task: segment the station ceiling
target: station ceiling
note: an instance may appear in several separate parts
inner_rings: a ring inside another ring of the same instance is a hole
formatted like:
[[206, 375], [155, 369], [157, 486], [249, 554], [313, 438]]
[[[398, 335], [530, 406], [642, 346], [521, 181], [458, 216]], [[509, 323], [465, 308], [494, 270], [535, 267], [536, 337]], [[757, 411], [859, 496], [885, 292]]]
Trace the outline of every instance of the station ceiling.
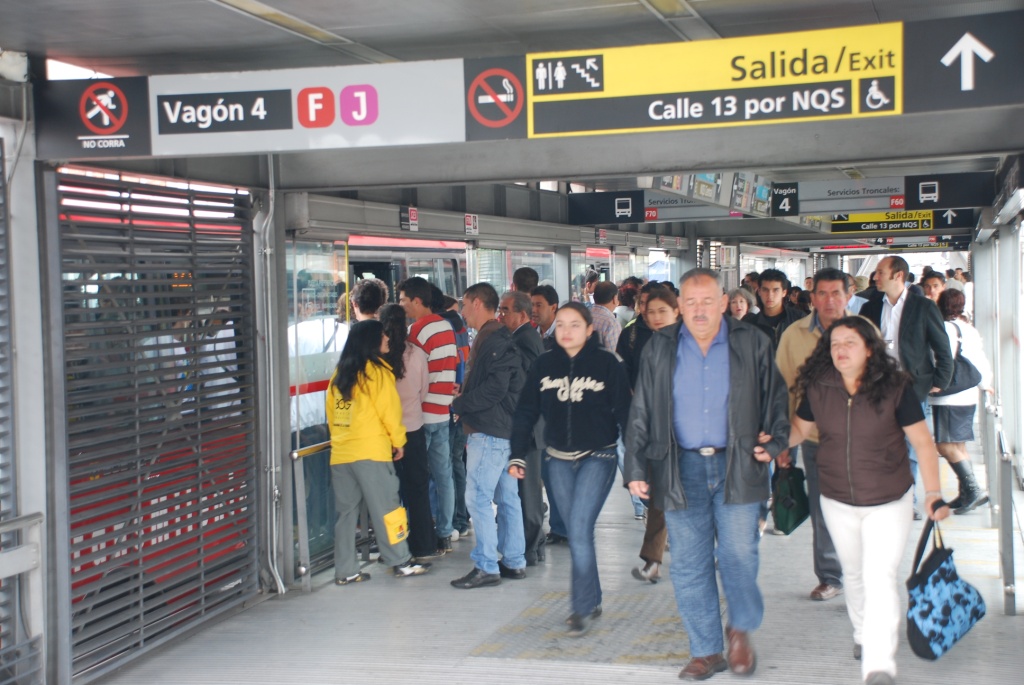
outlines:
[[[46, 57], [117, 76], [282, 69], [454, 58], [469, 58], [724, 38], [892, 22], [955, 18], [1023, 9], [1024, 0], [385, 0], [148, 0], [0, 0], [0, 50], [25, 51], [36, 65]], [[850, 177], [878, 178], [922, 173], [996, 170], [1002, 157], [993, 153], [916, 159], [900, 154], [900, 161], [743, 167], [779, 181], [816, 180]], [[597, 174], [588, 182], [599, 189], [636, 188], [636, 178], [625, 174]]]
[[1, 0], [0, 48], [68, 62], [118, 76], [275, 69], [453, 58], [468, 58], [736, 37], [889, 22], [952, 18], [1022, 9], [1021, 0], [386, 0], [147, 0]]

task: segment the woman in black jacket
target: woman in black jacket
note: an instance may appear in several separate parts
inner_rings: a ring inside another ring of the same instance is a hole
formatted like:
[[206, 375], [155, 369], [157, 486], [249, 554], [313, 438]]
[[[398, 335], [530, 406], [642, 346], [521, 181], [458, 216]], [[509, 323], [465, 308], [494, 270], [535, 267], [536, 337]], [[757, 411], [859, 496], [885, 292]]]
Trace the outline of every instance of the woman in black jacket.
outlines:
[[571, 601], [572, 613], [567, 622], [570, 636], [581, 636], [588, 632], [592, 620], [600, 615], [602, 597], [595, 552], [594, 530], [597, 517], [610, 491], [617, 468], [616, 441], [628, 418], [630, 398], [628, 376], [615, 355], [601, 348], [593, 334], [593, 322], [590, 312], [580, 303], [569, 303], [558, 310], [555, 321], [556, 347], [537, 358], [530, 370], [514, 415], [509, 473], [518, 478], [524, 478], [526, 465], [524, 458], [529, 448], [533, 428], [539, 416], [545, 416], [545, 459], [549, 468], [550, 495], [566, 523], [572, 564]]

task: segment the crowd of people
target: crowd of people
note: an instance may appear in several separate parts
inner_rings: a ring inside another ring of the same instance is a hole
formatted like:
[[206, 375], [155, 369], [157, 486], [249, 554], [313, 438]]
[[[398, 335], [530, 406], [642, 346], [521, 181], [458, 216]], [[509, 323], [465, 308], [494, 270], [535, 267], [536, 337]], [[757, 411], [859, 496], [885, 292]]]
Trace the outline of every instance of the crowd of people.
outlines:
[[[450, 582], [456, 589], [475, 589], [526, 578], [528, 567], [545, 561], [547, 545], [567, 544], [571, 561], [569, 636], [583, 637], [602, 613], [602, 593], [595, 541], [595, 523], [619, 473], [645, 528], [634, 578], [657, 583], [667, 548], [674, 554], [668, 569], [692, 655], [679, 678], [700, 681], [726, 669], [749, 676], [758, 664], [751, 637], [765, 612], [757, 580], [759, 540], [767, 525], [771, 471], [799, 462], [806, 472], [816, 585], [807, 596], [824, 602], [844, 593], [854, 636], [852, 653], [869, 685], [895, 683], [900, 601], [897, 572], [914, 519], [965, 513], [987, 501], [967, 454], [979, 389], [946, 394], [958, 353], [975, 362], [989, 391], [992, 373], [965, 312], [969, 278], [926, 272], [916, 287], [905, 259], [886, 256], [866, 283], [834, 268], [821, 269], [794, 291], [785, 273], [772, 269], [746, 275], [740, 287], [725, 293], [718, 272], [697, 268], [685, 273], [679, 283], [586, 279], [583, 302], [559, 303], [557, 292], [528, 267], [515, 271], [511, 290], [500, 295], [490, 283], [474, 283], [457, 302], [420, 277], [397, 284], [394, 305], [381, 281], [361, 280], [349, 295], [355, 316], [326, 396], [336, 508], [335, 577], [340, 586], [371, 578], [357, 563], [354, 539], [358, 506], [366, 501], [383, 562], [397, 578], [424, 574], [462, 538], [473, 537], [472, 569]], [[959, 496], [948, 504], [941, 499], [938, 456], [945, 458], [958, 478]], [[717, 575], [728, 604], [723, 627]]]

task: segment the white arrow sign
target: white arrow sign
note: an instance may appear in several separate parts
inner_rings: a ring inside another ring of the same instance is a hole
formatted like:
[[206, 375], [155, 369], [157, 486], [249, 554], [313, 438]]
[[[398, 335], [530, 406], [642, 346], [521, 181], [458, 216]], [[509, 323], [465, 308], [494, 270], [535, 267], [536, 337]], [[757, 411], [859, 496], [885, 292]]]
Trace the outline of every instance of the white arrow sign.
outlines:
[[987, 63], [995, 56], [994, 52], [970, 33], [966, 32], [944, 56], [941, 60], [942, 64], [947, 67], [951, 66], [957, 59], [961, 59], [961, 91], [969, 91], [975, 88], [975, 64], [974, 59], [975, 55]]
[[586, 60], [585, 66], [587, 70], [595, 70], [595, 71], [599, 69], [596, 58], [591, 57]]
[[952, 224], [952, 221], [958, 214], [951, 209], [949, 209], [941, 215], [947, 220], [947, 224]]

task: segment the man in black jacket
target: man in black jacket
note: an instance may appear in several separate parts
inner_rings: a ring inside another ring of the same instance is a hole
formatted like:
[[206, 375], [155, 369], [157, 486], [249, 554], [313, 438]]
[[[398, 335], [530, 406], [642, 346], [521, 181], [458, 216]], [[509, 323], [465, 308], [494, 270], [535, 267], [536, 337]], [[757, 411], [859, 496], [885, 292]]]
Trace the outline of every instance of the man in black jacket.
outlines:
[[[520, 499], [522, 506], [524, 530], [526, 545], [525, 557], [528, 566], [534, 566], [545, 559], [545, 549], [543, 486], [540, 451], [535, 440], [525, 456], [527, 462], [526, 477], [518, 481]], [[545, 351], [540, 335], [530, 323], [532, 304], [530, 296], [524, 291], [509, 291], [502, 296], [499, 307], [499, 320], [511, 333], [520, 354], [524, 379], [533, 363]]]
[[[899, 363], [901, 368], [911, 375], [915, 394], [930, 424], [930, 406], [927, 402], [927, 394], [946, 388], [952, 378], [953, 363], [949, 340], [940, 312], [935, 304], [925, 296], [914, 294], [906, 284], [910, 266], [902, 257], [894, 256], [882, 259], [877, 266], [875, 280], [878, 291], [860, 310], [860, 315], [870, 320], [878, 326], [887, 345], [889, 352]], [[917, 481], [917, 460], [915, 451], [911, 447], [910, 456], [912, 472]], [[914, 518], [919, 519], [921, 515], [915, 509]]]
[[[452, 586], [463, 590], [499, 584], [502, 577], [516, 579], [525, 578], [525, 545], [522, 510], [516, 480], [505, 471], [510, 451], [512, 416], [525, 379], [520, 354], [510, 332], [494, 318], [499, 298], [493, 287], [485, 282], [468, 287], [463, 296], [463, 315], [468, 327], [476, 329], [477, 335], [470, 352], [469, 368], [460, 393], [453, 402], [452, 411], [459, 415], [467, 438], [467, 468], [466, 505], [473, 520], [476, 540], [471, 556], [475, 567], [466, 576], [452, 581]], [[498, 512], [496, 524], [491, 501], [497, 505]], [[497, 561], [500, 550], [503, 561]], [[503, 529], [499, 539], [498, 527]], [[502, 549], [497, 549], [501, 539]]]
[[754, 323], [771, 338], [773, 353], [777, 348], [783, 332], [791, 324], [805, 316], [804, 312], [788, 304], [787, 293], [790, 286], [788, 278], [782, 271], [775, 269], [767, 269], [761, 273], [758, 279], [758, 294], [763, 305], [757, 315]]
[[544, 350], [550, 350], [555, 346], [554, 329], [554, 320], [559, 304], [557, 291], [550, 285], [542, 285], [533, 289], [530, 294], [533, 307], [532, 312], [532, 323], [537, 329], [542, 339]]
[[[531, 320], [541, 337], [544, 350], [549, 351], [557, 346], [554, 333], [555, 327], [555, 318], [559, 305], [558, 293], [552, 285], [541, 285], [530, 291], [533, 306]], [[567, 526], [556, 506], [553, 499], [548, 497], [548, 522], [550, 530], [544, 541], [547, 545], [567, 542]], [[551, 493], [549, 470], [549, 462], [541, 459], [541, 477], [547, 492]], [[544, 421], [542, 416], [538, 421], [535, 433], [538, 451], [542, 451], [545, 447], [543, 439]]]
[[[758, 521], [761, 505], [768, 497], [768, 463], [789, 445], [788, 391], [774, 360], [769, 340], [751, 325], [724, 316], [729, 303], [714, 271], [694, 268], [681, 278], [680, 310], [684, 321], [656, 331], [643, 351], [627, 428], [625, 478], [632, 495], [650, 496], [651, 506], [664, 510], [672, 549], [686, 551], [672, 558], [671, 576], [683, 623], [689, 636], [691, 659], [679, 675], [683, 680], [703, 680], [727, 668], [740, 675], [751, 675], [757, 662], [748, 634], [760, 626], [763, 615], [763, 599], [757, 585], [758, 553]], [[728, 663], [723, 655], [723, 640], [716, 570], [716, 559], [728, 605]]]

